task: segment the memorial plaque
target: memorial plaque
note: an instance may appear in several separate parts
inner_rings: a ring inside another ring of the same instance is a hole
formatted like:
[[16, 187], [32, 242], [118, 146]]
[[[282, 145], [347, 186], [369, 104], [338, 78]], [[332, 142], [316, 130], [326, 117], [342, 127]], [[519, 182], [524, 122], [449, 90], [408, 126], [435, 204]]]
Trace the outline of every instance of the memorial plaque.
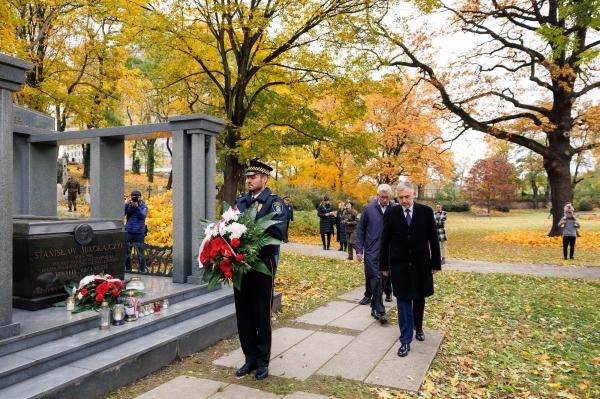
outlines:
[[50, 307], [53, 303], [65, 299], [67, 295], [64, 289], [64, 284], [70, 281], [78, 281], [86, 275], [104, 273], [123, 279], [127, 254], [126, 233], [122, 230], [122, 221], [110, 220], [90, 220], [42, 218], [14, 218], [13, 253], [13, 287], [13, 305], [19, 308], [34, 310]]

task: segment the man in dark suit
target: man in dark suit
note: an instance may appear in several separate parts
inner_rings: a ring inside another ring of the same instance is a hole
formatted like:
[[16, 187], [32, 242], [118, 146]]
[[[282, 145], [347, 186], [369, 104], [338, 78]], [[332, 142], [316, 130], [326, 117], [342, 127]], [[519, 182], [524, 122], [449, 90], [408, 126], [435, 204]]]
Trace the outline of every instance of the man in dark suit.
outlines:
[[433, 210], [427, 206], [414, 203], [414, 190], [412, 185], [406, 181], [398, 185], [396, 190], [400, 206], [393, 207], [385, 213], [383, 230], [381, 238], [380, 267], [383, 276], [391, 278], [394, 294], [397, 299], [398, 315], [400, 330], [400, 341], [401, 345], [398, 351], [398, 356], [404, 357], [409, 353], [413, 335], [413, 328], [416, 332], [415, 338], [420, 341], [425, 339], [423, 331], [423, 319], [425, 303], [425, 297], [431, 296], [434, 291], [433, 274], [441, 269], [440, 251]]
[[[271, 347], [271, 310], [273, 290], [273, 280], [276, 269], [276, 262], [275, 258], [278, 254], [279, 245], [267, 245], [261, 249], [259, 256], [271, 272], [272, 276], [255, 271], [250, 271], [244, 275], [241, 285], [241, 290], [234, 289], [234, 295], [239, 339], [245, 356], [245, 364], [235, 373], [239, 378], [257, 369], [255, 378], [260, 381], [268, 376], [268, 369]], [[281, 221], [267, 229], [267, 234], [279, 240], [283, 240], [286, 227], [287, 215], [282, 199], [266, 187], [271, 167], [255, 159], [249, 162], [246, 171], [246, 182], [249, 192], [236, 200], [237, 206], [241, 213], [254, 204], [258, 202], [256, 218], [258, 219], [270, 213], [275, 213], [273, 220]]]

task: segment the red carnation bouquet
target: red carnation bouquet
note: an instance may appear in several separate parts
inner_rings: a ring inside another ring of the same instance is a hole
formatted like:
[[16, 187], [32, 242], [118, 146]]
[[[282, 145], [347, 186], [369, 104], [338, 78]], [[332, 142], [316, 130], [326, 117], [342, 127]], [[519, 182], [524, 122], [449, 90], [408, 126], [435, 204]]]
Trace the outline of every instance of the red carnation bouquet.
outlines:
[[70, 293], [75, 296], [76, 312], [88, 310], [99, 310], [103, 301], [107, 301], [111, 308], [115, 304], [118, 297], [124, 293], [125, 287], [121, 280], [110, 275], [99, 274], [97, 275], [89, 275], [82, 278], [78, 285], [76, 285], [66, 290]]
[[219, 221], [214, 224], [204, 220], [205, 237], [200, 246], [198, 259], [200, 268], [203, 272], [203, 279], [212, 287], [220, 282], [227, 284], [233, 283], [237, 290], [241, 289], [241, 282], [244, 274], [252, 270], [271, 276], [271, 273], [259, 256], [260, 249], [268, 245], [281, 245], [280, 241], [269, 236], [266, 231], [270, 227], [281, 222], [273, 219], [276, 213], [271, 213], [255, 221], [257, 210], [257, 202], [242, 213], [236, 208], [224, 203], [225, 211]]

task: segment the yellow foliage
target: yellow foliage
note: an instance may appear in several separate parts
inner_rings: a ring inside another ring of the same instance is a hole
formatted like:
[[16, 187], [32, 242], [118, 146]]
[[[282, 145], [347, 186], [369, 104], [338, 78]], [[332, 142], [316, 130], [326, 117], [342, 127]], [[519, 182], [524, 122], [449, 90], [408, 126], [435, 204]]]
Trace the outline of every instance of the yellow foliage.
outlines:
[[[493, 241], [508, 244], [514, 244], [541, 247], [560, 247], [562, 244], [562, 237], [549, 237], [546, 232], [538, 231], [511, 231], [509, 232], [499, 232], [488, 235], [483, 239], [487, 241]], [[576, 248], [587, 249], [600, 249], [600, 231], [594, 231], [592, 232], [581, 232], [581, 237], [577, 238], [576, 244]]]
[[148, 207], [148, 213], [146, 221], [148, 232], [145, 242], [152, 245], [162, 246], [171, 245], [173, 244], [172, 233], [172, 191], [168, 191], [158, 195], [153, 195], [150, 199], [146, 200], [146, 204]]

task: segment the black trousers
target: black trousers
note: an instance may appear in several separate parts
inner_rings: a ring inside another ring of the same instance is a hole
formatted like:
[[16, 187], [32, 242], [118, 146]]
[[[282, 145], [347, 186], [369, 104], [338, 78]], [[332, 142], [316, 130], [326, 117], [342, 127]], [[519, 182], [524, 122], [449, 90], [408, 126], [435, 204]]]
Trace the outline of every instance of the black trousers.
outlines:
[[[241, 290], [234, 289], [234, 293], [238, 333], [242, 349], [245, 356], [246, 362], [255, 363], [260, 367], [269, 365], [271, 346], [271, 311], [273, 292], [273, 277], [252, 270], [243, 276]], [[264, 261], [269, 269], [273, 272], [273, 259], [269, 259]]]
[[[383, 292], [387, 295], [391, 295], [392, 293], [392, 288], [391, 279], [389, 278], [382, 278], [383, 280]], [[368, 277], [365, 270], [365, 292], [364, 296], [371, 298], [372, 296], [372, 292], [369, 275]]]
[[368, 279], [369, 289], [372, 294], [371, 297], [371, 306], [372, 310], [374, 310], [376, 314], [381, 315], [386, 313], [385, 308], [383, 302], [383, 278], [379, 276], [369, 276]]
[[563, 253], [565, 260], [567, 257], [567, 250], [570, 245], [569, 257], [572, 258], [574, 257], [574, 253], [576, 240], [576, 237], [568, 236], [563, 236]]

